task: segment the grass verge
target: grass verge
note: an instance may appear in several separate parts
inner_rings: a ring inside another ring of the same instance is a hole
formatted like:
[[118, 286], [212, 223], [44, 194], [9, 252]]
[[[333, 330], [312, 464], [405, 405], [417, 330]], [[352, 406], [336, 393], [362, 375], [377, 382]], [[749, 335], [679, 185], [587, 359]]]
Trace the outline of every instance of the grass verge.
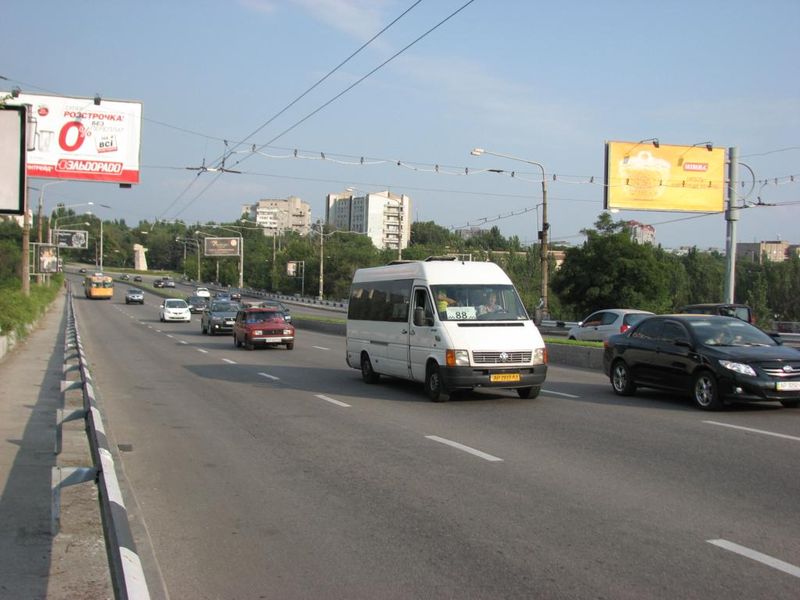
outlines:
[[13, 331], [21, 339], [25, 337], [30, 325], [34, 324], [56, 297], [63, 285], [64, 281], [63, 274], [54, 274], [48, 284], [41, 284], [31, 283], [29, 296], [23, 295], [20, 281], [7, 282], [0, 287], [0, 335], [7, 335]]

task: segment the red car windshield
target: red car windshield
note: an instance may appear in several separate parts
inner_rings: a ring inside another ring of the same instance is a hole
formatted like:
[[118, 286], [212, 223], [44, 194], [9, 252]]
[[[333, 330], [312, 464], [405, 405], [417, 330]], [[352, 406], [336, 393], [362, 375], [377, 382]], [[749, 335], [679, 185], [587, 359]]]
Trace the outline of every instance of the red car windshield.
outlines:
[[283, 321], [283, 314], [279, 312], [275, 311], [261, 311], [257, 312], [247, 314], [246, 323], [260, 323], [274, 320], [278, 320]]

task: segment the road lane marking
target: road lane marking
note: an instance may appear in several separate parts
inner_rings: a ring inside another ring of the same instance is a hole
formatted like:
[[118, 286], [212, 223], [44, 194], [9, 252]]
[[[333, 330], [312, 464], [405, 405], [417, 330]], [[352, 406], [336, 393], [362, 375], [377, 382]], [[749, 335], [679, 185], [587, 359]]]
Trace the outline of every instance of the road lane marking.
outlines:
[[197, 352], [198, 351], [202, 353], [208, 353], [208, 350], [199, 348], [197, 348]]
[[547, 394], [552, 395], [560, 396], [569, 398], [576, 399], [580, 398], [580, 396], [564, 393], [548, 390], [544, 390], [543, 388], [541, 391]]
[[226, 358], [223, 358], [222, 360], [227, 363], [232, 364], [238, 364], [234, 361]]
[[451, 440], [437, 436], [425, 436], [426, 438], [458, 449], [479, 457], [491, 462], [502, 462], [503, 459], [483, 452], [478, 450]]
[[794, 576], [800, 578], [800, 567], [791, 564], [754, 550], [723, 539], [715, 539], [713, 540], [705, 540], [709, 543], [764, 564], [773, 568]]
[[266, 373], [260, 372], [257, 374], [259, 375], [269, 379], [276, 381], [280, 379], [279, 378], [275, 376]]
[[327, 351], [331, 349], [329, 348], [318, 346], [312, 346], [312, 348], [323, 350]]
[[702, 421], [703, 423], [740, 430], [767, 435], [780, 438], [796, 441], [800, 441], [800, 437], [799, 437], [762, 430], [713, 421]]
[[167, 337], [172, 339], [174, 337], [170, 334], [166, 334], [166, 338]]
[[179, 343], [185, 345], [189, 343], [183, 340], [179, 340]]
[[321, 394], [318, 394], [314, 396], [316, 397], [330, 403], [343, 407], [351, 407], [350, 405]]

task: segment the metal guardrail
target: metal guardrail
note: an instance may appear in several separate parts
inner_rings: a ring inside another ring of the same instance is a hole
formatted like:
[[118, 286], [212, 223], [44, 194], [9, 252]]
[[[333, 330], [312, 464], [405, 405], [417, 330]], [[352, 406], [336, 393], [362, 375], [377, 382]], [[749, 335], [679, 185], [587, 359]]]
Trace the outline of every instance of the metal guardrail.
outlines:
[[116, 599], [149, 600], [150, 597], [140, 559], [137, 553], [115, 469], [114, 459], [109, 447], [100, 410], [95, 395], [93, 382], [79, 334], [71, 290], [68, 294], [66, 335], [64, 350], [64, 375], [78, 370], [81, 379], [61, 381], [61, 392], [81, 388], [83, 397], [83, 408], [67, 413], [62, 409], [58, 411], [55, 454], [61, 453], [63, 423], [78, 419], [84, 419], [93, 465], [89, 467], [53, 467], [51, 475], [51, 532], [56, 535], [60, 526], [61, 489], [68, 486], [91, 481], [97, 483], [100, 502], [100, 512], [114, 594]]

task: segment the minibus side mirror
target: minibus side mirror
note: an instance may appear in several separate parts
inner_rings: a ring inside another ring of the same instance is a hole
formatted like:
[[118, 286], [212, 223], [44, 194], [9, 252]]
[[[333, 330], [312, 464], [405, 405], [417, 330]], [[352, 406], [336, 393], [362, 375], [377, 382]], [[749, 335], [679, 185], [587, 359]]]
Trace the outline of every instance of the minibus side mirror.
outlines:
[[415, 326], [432, 326], [433, 324], [432, 319], [426, 319], [425, 315], [425, 311], [423, 307], [415, 307], [413, 314], [413, 322]]

